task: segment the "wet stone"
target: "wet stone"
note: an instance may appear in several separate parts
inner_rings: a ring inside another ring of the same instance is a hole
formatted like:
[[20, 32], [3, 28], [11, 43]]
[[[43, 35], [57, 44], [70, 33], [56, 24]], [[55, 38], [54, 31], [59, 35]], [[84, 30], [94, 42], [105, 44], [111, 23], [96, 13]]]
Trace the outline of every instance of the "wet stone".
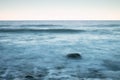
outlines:
[[67, 58], [72, 59], [81, 59], [82, 58], [81, 54], [77, 53], [70, 53], [66, 55]]
[[35, 78], [31, 75], [26, 75], [25, 78], [29, 79], [33, 79]]

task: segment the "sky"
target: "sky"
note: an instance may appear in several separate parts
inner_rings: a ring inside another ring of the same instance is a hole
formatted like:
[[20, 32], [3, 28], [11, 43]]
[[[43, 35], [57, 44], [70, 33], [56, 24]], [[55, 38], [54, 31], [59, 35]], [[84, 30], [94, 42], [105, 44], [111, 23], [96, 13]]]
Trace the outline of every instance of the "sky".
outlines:
[[120, 20], [120, 0], [0, 0], [0, 20]]

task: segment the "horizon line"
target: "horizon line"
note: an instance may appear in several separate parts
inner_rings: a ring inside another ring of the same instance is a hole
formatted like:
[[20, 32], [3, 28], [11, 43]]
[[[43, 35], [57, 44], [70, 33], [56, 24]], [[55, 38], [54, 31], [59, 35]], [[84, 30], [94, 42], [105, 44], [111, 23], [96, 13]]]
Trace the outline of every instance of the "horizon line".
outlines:
[[82, 19], [84, 20], [80, 19], [72, 19], [74, 20], [70, 19], [69, 20], [67, 19], [59, 19], [53, 20], [55, 19], [51, 20], [53, 19], [15, 19], [11, 20], [13, 19], [9, 20], [10, 19], [6, 20], [8, 19], [4, 20], [0, 20], [1, 21], [120, 21], [120, 19], [102, 19], [104, 20], [100, 19]]

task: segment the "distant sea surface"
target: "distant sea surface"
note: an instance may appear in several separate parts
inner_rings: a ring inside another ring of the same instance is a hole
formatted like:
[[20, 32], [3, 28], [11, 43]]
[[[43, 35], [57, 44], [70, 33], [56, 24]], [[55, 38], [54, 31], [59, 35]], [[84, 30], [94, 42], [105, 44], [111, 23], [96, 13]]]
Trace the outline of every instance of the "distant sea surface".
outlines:
[[[103, 80], [101, 79], [110, 80], [120, 80], [120, 21], [87, 21], [64, 21], [60, 20], [62, 21], [0, 21], [0, 80], [34, 80], [32, 79], [39, 80], [77, 80], [81, 79], [90, 80]], [[81, 59], [69, 59], [65, 56], [70, 53], [80, 53], [82, 57]]]

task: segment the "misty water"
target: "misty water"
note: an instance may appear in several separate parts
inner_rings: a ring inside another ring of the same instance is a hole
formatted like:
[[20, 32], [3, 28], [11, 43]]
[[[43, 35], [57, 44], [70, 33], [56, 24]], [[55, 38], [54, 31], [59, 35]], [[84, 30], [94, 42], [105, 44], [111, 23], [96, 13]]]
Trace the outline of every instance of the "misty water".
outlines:
[[[120, 80], [120, 21], [0, 21], [0, 80]], [[80, 59], [70, 59], [65, 56], [71, 53], [78, 53], [83, 57]]]

